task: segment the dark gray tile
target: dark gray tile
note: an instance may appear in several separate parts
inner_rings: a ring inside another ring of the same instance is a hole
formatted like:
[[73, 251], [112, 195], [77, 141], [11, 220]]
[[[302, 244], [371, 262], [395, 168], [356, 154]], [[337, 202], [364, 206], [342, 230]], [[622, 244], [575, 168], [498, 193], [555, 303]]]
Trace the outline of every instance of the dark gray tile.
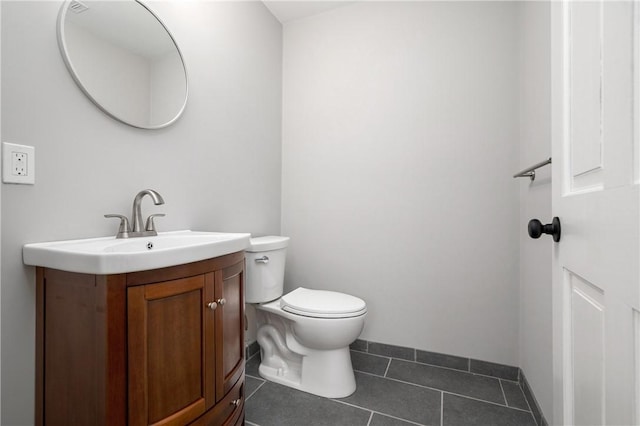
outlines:
[[414, 426], [416, 423], [411, 423], [395, 418], [383, 415], [378, 413], [374, 413], [369, 426]]
[[245, 349], [246, 355], [246, 359], [250, 358], [254, 355], [259, 352], [260, 348], [256, 340], [250, 344], [246, 346], [246, 351]]
[[246, 362], [245, 367], [245, 374], [248, 375], [258, 378], [260, 377], [259, 372], [259, 367], [261, 360], [260, 354], [258, 353]]
[[387, 377], [392, 378], [433, 388], [476, 398], [504, 405], [505, 402], [499, 380], [489, 377], [474, 375], [470, 373], [393, 359], [387, 373]]
[[396, 358], [413, 361], [415, 361], [415, 349], [411, 348], [392, 345], [374, 342], [368, 342], [368, 353], [379, 355]]
[[530, 412], [523, 411], [471, 399], [455, 395], [445, 393], [443, 404], [443, 426], [485, 426], [489, 425], [494, 426], [536, 426], [535, 420]]
[[514, 381], [518, 381], [519, 368], [490, 362], [471, 359], [470, 362], [470, 372], [475, 373], [482, 374], [503, 379]]
[[525, 376], [523, 374], [520, 381], [520, 385], [526, 399], [537, 424], [540, 425], [544, 423], [544, 419], [537, 403], [530, 388]]
[[440, 392], [409, 384], [403, 383], [372, 375], [356, 372], [357, 389], [354, 394], [340, 400], [360, 407], [425, 425], [440, 425], [441, 397]]
[[513, 407], [529, 411], [529, 407], [525, 397], [518, 383], [514, 382], [501, 380], [501, 384], [506, 398], [507, 404], [509, 407]]
[[370, 354], [356, 351], [351, 351], [351, 359], [354, 370], [365, 372], [382, 376], [385, 374], [390, 358]]
[[425, 351], [417, 350], [416, 353], [416, 361], [422, 363], [466, 371], [469, 369], [469, 360], [470, 359], [456, 356]]
[[370, 412], [325, 398], [303, 392], [284, 386], [270, 382], [265, 382], [246, 403], [245, 408], [246, 420], [264, 426], [298, 426], [302, 425], [317, 426], [366, 426], [370, 416]]
[[255, 390], [262, 384], [266, 381], [265, 380], [254, 378], [250, 376], [245, 376], [245, 399], [250, 397]]
[[357, 339], [350, 345], [350, 349], [359, 351], [363, 352], [367, 352], [368, 344], [369, 343], [365, 340]]

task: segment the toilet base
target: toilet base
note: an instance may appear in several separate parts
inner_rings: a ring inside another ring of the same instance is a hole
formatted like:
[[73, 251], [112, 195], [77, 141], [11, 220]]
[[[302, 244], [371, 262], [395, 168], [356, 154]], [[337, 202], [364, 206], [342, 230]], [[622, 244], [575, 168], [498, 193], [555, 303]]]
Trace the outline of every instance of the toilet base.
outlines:
[[356, 383], [351, 360], [349, 346], [360, 334], [364, 325], [365, 313], [354, 317], [334, 318], [323, 318], [303, 316], [284, 311], [280, 305], [280, 299], [257, 305], [257, 320], [258, 324], [257, 339], [261, 349], [261, 364], [259, 368], [260, 375], [267, 380], [320, 396], [330, 398], [345, 398], [356, 391]]
[[318, 351], [313, 350], [297, 359], [283, 359], [279, 354], [261, 349], [262, 361], [259, 368], [259, 373], [264, 379], [319, 396], [330, 398], [344, 398], [354, 393], [356, 389], [356, 384], [351, 361], [349, 347], [339, 349]]

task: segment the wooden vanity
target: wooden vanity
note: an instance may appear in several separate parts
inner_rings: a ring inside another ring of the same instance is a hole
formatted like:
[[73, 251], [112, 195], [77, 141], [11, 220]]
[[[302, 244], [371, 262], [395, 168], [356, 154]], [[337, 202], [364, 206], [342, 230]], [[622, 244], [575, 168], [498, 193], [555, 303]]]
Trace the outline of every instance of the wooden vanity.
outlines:
[[232, 254], [187, 264], [148, 271], [108, 275], [81, 274], [41, 267], [36, 268], [36, 425], [106, 425], [213, 425], [244, 425], [244, 251]]

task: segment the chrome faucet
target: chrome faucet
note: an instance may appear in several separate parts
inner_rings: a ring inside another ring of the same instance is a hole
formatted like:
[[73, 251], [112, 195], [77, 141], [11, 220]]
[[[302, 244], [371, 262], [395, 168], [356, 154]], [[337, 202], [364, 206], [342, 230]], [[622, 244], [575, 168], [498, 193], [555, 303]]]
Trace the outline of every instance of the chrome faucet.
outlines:
[[147, 219], [144, 230], [142, 228], [142, 222], [141, 203], [143, 198], [147, 195], [151, 197], [155, 205], [159, 205], [164, 204], [164, 200], [160, 194], [156, 191], [151, 189], [146, 189], [139, 192], [135, 197], [133, 203], [132, 216], [132, 227], [129, 226], [129, 222], [126, 216], [115, 214], [111, 214], [103, 215], [107, 218], [119, 218], [121, 221], [119, 229], [116, 238], [125, 238], [149, 236], [156, 236], [157, 232], [155, 228], [154, 217], [162, 217], [166, 214], [151, 214]]
[[[143, 232], [142, 229], [142, 223], [141, 202], [145, 195], [149, 195], [152, 199], [155, 205], [161, 205], [165, 203], [161, 195], [157, 192], [151, 189], [146, 189], [139, 192], [135, 197], [133, 202], [132, 217], [133, 221], [132, 232], [137, 233]], [[149, 217], [148, 222], [149, 223], [150, 220], [152, 225], [154, 215]], [[152, 232], [154, 233], [149, 235], [157, 235], [157, 232], [149, 230], [144, 232]]]

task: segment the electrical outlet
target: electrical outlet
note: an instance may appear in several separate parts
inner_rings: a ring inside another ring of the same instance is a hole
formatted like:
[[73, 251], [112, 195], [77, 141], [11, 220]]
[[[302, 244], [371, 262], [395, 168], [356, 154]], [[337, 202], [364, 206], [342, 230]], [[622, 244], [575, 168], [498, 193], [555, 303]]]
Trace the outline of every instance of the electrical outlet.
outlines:
[[4, 183], [31, 184], [35, 184], [35, 148], [31, 146], [21, 145], [4, 142], [2, 152], [2, 159], [3, 169], [2, 174]]
[[12, 151], [11, 156], [12, 164], [11, 169], [13, 176], [28, 176], [28, 154], [21, 152]]

